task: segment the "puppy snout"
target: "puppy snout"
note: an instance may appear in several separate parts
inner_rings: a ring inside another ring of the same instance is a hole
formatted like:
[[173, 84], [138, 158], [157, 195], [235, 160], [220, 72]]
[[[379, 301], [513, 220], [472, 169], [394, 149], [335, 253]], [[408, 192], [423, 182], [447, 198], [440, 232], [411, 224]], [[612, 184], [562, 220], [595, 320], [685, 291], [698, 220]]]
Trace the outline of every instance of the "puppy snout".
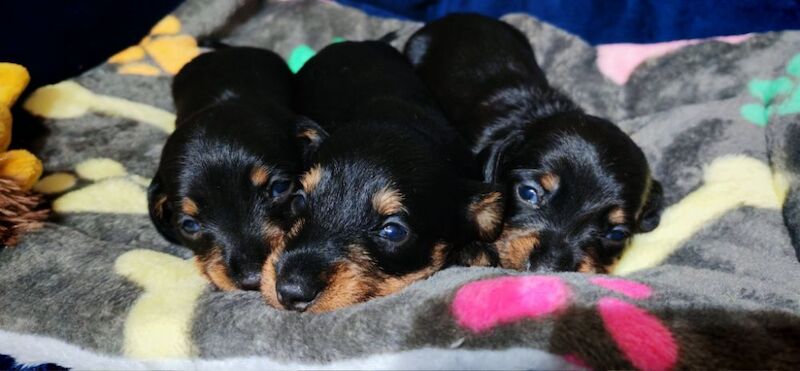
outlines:
[[263, 264], [258, 262], [264, 261], [257, 256], [242, 256], [244, 257], [232, 259], [229, 263], [229, 270], [231, 278], [239, 289], [257, 291], [260, 289], [261, 273], [261, 267]]
[[574, 258], [574, 250], [580, 249], [570, 245], [563, 236], [544, 232], [542, 235], [542, 242], [540, 246], [532, 251], [526, 269], [530, 271], [543, 274], [561, 271], [570, 271], [574, 270], [575, 263]]
[[318, 296], [322, 288], [318, 283], [311, 280], [296, 276], [293, 276], [286, 279], [281, 280], [276, 284], [277, 296], [280, 303], [287, 309], [302, 312], [306, 310]]
[[258, 291], [260, 287], [261, 275], [260, 271], [256, 271], [254, 272], [250, 272], [240, 279], [237, 283], [240, 289], [244, 290], [253, 291]]
[[286, 254], [278, 266], [275, 287], [277, 299], [285, 309], [302, 312], [310, 307], [326, 286], [326, 282], [323, 278], [326, 267], [324, 260], [314, 254], [293, 251]]

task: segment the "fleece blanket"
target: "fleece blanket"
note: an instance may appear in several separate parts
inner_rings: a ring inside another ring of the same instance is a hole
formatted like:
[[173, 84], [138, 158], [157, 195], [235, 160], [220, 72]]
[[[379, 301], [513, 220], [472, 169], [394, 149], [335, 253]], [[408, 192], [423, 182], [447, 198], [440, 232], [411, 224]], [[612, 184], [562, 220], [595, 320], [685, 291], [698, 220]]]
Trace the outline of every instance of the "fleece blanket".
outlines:
[[[282, 2], [189, 0], [161, 22], [140, 42], [79, 77], [38, 90], [24, 103], [27, 110], [44, 118], [49, 133], [40, 154], [49, 173], [36, 187], [50, 197], [57, 217], [42, 230], [26, 236], [18, 247], [0, 250], [0, 351], [26, 363], [53, 363], [82, 369], [201, 368], [425, 369], [712, 368], [800, 369], [800, 267], [795, 249], [800, 240], [800, 32], [757, 34], [735, 39], [693, 41], [667, 46], [594, 48], [570, 34], [523, 14], [502, 18], [527, 34], [549, 79], [591, 113], [615, 120], [643, 149], [664, 189], [668, 206], [659, 229], [635, 238], [610, 276], [569, 273], [534, 275], [493, 268], [450, 268], [414, 284], [397, 294], [326, 314], [301, 314], [270, 309], [256, 292], [221, 292], [212, 290], [193, 265], [189, 250], [166, 243], [149, 223], [144, 192], [175, 119], [169, 90], [172, 74], [200, 52], [195, 39], [212, 34], [232, 44], [268, 47], [285, 56], [295, 70], [315, 51], [340, 38], [355, 40], [374, 38], [396, 30], [401, 37], [393, 44], [399, 48], [420, 23], [372, 18], [359, 11], [329, 2]], [[631, 66], [613, 59], [627, 53], [634, 56]]]

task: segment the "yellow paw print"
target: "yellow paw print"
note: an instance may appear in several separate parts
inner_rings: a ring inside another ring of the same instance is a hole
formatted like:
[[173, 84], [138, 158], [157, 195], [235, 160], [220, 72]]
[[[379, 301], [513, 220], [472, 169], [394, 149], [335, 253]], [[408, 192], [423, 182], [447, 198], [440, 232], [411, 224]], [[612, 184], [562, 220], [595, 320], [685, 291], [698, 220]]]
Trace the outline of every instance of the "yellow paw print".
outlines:
[[124, 253], [116, 259], [114, 268], [116, 273], [127, 278], [142, 288], [143, 292], [130, 310], [124, 325], [124, 354], [129, 357], [150, 359], [157, 358], [183, 358], [196, 354], [191, 338], [191, 323], [197, 300], [207, 286], [207, 282], [191, 259], [185, 260], [172, 255], [145, 249], [137, 249]]
[[35, 115], [46, 118], [59, 119], [77, 118], [91, 112], [126, 118], [151, 125], [170, 134], [175, 128], [175, 115], [171, 113], [149, 105], [111, 96], [97, 94], [72, 81], [64, 81], [56, 84], [44, 86], [36, 90], [25, 102], [23, 106], [26, 110]]
[[704, 184], [664, 211], [659, 227], [648, 233], [636, 235], [612, 271], [615, 274], [624, 275], [660, 264], [673, 252], [702, 228], [729, 211], [744, 206], [780, 210], [788, 192], [788, 182], [783, 174], [773, 173], [768, 164], [748, 156], [735, 155], [720, 157], [711, 162], [704, 171]]
[[[147, 205], [146, 188], [149, 184], [149, 180], [141, 176], [129, 174], [123, 165], [111, 159], [105, 158], [94, 158], [79, 163], [75, 168], [74, 175], [67, 172], [60, 172], [51, 174], [44, 177], [34, 186], [34, 190], [47, 195], [54, 195], [65, 193], [53, 201], [52, 207], [55, 212], [62, 213], [92, 212], [103, 213], [132, 214], [148, 214]], [[91, 182], [89, 185], [73, 190], [78, 183], [79, 178]]]
[[169, 15], [156, 24], [149, 33], [138, 45], [132, 46], [120, 52], [109, 58], [108, 62], [117, 66], [117, 72], [121, 74], [130, 74], [150, 76], [157, 76], [163, 74], [175, 75], [186, 63], [201, 53], [196, 41], [192, 36], [185, 34], [178, 34], [181, 30], [181, 24], [179, 19], [173, 15]]

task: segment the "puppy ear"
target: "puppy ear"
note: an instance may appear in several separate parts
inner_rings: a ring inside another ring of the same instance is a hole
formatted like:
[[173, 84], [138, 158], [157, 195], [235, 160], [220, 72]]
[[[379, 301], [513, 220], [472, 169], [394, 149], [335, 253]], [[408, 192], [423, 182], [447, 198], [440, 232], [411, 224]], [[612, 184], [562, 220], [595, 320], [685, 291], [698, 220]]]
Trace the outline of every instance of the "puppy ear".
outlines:
[[657, 180], [652, 180], [650, 189], [647, 200], [646, 200], [640, 217], [639, 218], [638, 228], [640, 232], [649, 232], [656, 228], [659, 224], [664, 205], [663, 196], [663, 190], [661, 185]]
[[492, 184], [482, 183], [474, 181], [466, 181], [466, 189], [469, 191], [467, 204], [465, 208], [465, 213], [467, 229], [466, 235], [473, 241], [482, 241], [486, 242], [493, 241], [497, 238], [502, 230], [504, 213], [504, 201], [500, 186]]
[[172, 243], [180, 244], [171, 222], [173, 216], [173, 212], [167, 200], [167, 197], [163, 190], [158, 172], [148, 188], [148, 204], [149, 214], [152, 221], [158, 232], [167, 240]]
[[498, 141], [492, 144], [491, 147], [485, 149], [478, 154], [478, 162], [484, 164], [483, 173], [484, 182], [489, 183], [496, 183], [502, 163], [503, 157], [510, 147], [520, 141], [522, 135], [511, 134], [501, 141]]
[[301, 149], [303, 159], [306, 164], [310, 162], [312, 157], [316, 152], [321, 144], [327, 139], [328, 133], [320, 126], [309, 118], [302, 116], [296, 117], [295, 126], [295, 136]]

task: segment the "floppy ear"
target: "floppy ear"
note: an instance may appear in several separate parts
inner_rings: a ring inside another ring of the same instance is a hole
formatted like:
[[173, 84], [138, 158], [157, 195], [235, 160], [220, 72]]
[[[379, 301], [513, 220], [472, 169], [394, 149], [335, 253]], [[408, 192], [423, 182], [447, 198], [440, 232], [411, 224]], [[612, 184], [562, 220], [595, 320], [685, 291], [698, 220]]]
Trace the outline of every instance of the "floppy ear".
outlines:
[[508, 151], [509, 147], [519, 142], [522, 136], [515, 133], [512, 133], [502, 140], [494, 143], [489, 147], [480, 152], [477, 157], [479, 162], [480, 163], [484, 164], [483, 171], [484, 182], [489, 183], [496, 183], [498, 177], [504, 154]]
[[302, 152], [302, 158], [306, 164], [310, 163], [312, 157], [316, 152], [321, 144], [327, 139], [328, 133], [320, 126], [309, 118], [302, 116], [296, 117], [295, 126], [295, 136], [297, 139]]
[[178, 240], [173, 227], [171, 223], [173, 212], [167, 200], [167, 197], [163, 190], [161, 183], [159, 174], [157, 173], [148, 188], [148, 204], [149, 214], [152, 221], [158, 232], [167, 240], [172, 243], [181, 244]]
[[499, 235], [502, 230], [504, 214], [504, 201], [500, 186], [494, 184], [482, 183], [474, 181], [466, 181], [465, 187], [468, 192], [467, 204], [465, 205], [466, 229], [466, 234], [471, 241], [480, 241], [487, 242], [494, 241]]
[[649, 232], [656, 228], [660, 222], [661, 213], [663, 210], [663, 190], [661, 185], [657, 180], [652, 180], [650, 189], [647, 200], [646, 200], [640, 217], [639, 218], [638, 228], [640, 232]]

